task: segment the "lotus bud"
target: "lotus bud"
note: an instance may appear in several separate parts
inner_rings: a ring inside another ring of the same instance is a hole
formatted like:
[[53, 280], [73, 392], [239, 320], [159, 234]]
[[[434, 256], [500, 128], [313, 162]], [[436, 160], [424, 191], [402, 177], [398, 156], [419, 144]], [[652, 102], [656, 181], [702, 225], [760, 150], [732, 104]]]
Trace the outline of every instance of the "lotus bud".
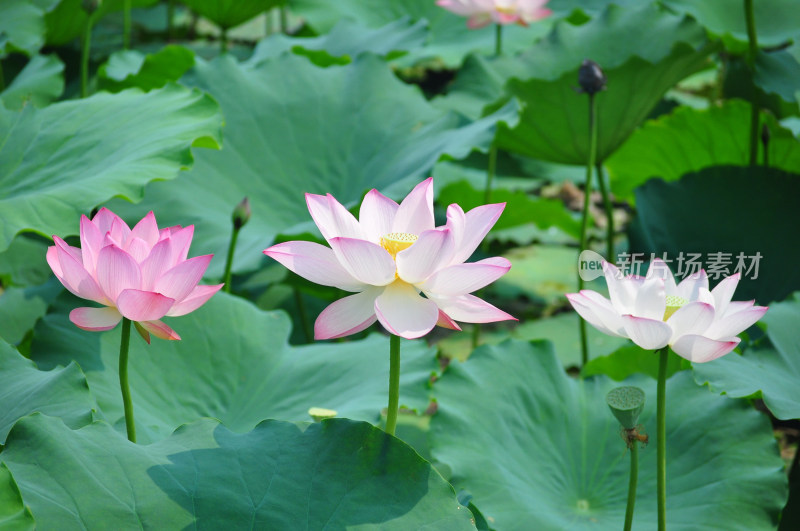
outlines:
[[237, 230], [241, 229], [249, 220], [251, 216], [251, 210], [248, 197], [244, 197], [242, 201], [234, 208], [232, 218], [234, 228]]
[[578, 80], [580, 87], [579, 91], [591, 95], [606, 89], [606, 77], [599, 65], [593, 61], [585, 58], [580, 67], [578, 73]]

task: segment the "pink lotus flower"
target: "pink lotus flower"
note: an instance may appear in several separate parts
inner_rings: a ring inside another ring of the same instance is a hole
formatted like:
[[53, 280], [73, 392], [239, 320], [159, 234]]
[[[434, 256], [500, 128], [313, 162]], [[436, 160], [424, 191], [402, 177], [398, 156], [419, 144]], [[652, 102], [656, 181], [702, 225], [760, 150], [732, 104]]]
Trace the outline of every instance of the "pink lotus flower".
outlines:
[[149, 213], [131, 230], [122, 219], [104, 207], [91, 219], [82, 215], [80, 226], [81, 248], [73, 247], [57, 236], [53, 236], [55, 245], [48, 248], [47, 261], [55, 275], [68, 290], [79, 297], [97, 302], [105, 307], [82, 307], [71, 310], [69, 318], [77, 327], [90, 331], [112, 330], [124, 317], [136, 322], [136, 329], [149, 344], [149, 332], [162, 339], [179, 340], [179, 335], [159, 319], [165, 316], [180, 316], [191, 312], [203, 305], [222, 285], [204, 286], [198, 285], [213, 255], [199, 256], [186, 260], [195, 227], [172, 227], [159, 230], [153, 212]]
[[549, 0], [437, 0], [436, 4], [458, 15], [469, 17], [467, 23], [468, 27], [475, 29], [483, 27], [493, 22], [500, 25], [517, 24], [526, 26], [531, 22], [547, 17], [551, 14], [551, 10], [543, 7]]
[[741, 342], [737, 335], [759, 320], [768, 308], [754, 305], [754, 301], [740, 302], [731, 300], [741, 275], [735, 274], [721, 281], [713, 290], [709, 291], [708, 278], [704, 270], [688, 277], [677, 285], [667, 265], [661, 260], [657, 259], [652, 262], [646, 277], [630, 275], [624, 278], [615, 266], [604, 261], [604, 271], [609, 290], [610, 300], [593, 291], [584, 290], [576, 294], [567, 294], [568, 299], [579, 315], [597, 329], [609, 335], [629, 338], [644, 349], [655, 350], [669, 345], [675, 353], [693, 362], [707, 362], [731, 352]]
[[504, 258], [489, 258], [473, 263], [465, 263], [503, 211], [505, 204], [493, 204], [476, 207], [465, 214], [457, 204], [447, 208], [447, 225], [435, 228], [433, 209], [433, 184], [430, 178], [416, 186], [400, 205], [373, 189], [365, 197], [360, 209], [358, 220], [332, 196], [305, 194], [310, 214], [331, 248], [311, 242], [292, 241], [272, 246], [263, 252], [297, 274], [313, 282], [357, 293], [332, 303], [320, 315], [315, 324], [315, 339], [328, 339], [346, 336], [365, 329], [377, 320], [392, 334], [410, 339], [421, 337], [438, 325], [460, 331], [456, 322], [485, 323], [515, 318], [470, 293], [491, 283], [510, 269], [510, 263]]

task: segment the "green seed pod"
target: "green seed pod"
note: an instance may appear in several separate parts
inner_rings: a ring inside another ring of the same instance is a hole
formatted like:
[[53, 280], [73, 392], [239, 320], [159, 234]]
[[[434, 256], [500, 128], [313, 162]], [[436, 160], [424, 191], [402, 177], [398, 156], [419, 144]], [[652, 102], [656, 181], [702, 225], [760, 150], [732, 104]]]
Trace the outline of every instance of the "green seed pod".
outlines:
[[606, 396], [606, 401], [611, 411], [623, 427], [628, 430], [632, 429], [637, 425], [639, 417], [644, 408], [645, 400], [645, 394], [643, 390], [637, 387], [628, 386], [613, 388]]

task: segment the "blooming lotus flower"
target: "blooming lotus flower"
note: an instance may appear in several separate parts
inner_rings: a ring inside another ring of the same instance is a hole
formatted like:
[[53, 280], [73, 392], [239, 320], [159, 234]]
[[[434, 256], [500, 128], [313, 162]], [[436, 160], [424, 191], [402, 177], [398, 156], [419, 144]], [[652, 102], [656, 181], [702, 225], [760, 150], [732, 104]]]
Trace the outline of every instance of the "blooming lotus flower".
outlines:
[[77, 327], [90, 331], [101, 331], [113, 329], [123, 317], [135, 322], [137, 330], [148, 343], [150, 333], [160, 338], [174, 340], [180, 339], [177, 333], [159, 319], [165, 316], [180, 316], [191, 312], [203, 305], [222, 285], [198, 285], [213, 254], [186, 259], [193, 235], [194, 227], [170, 227], [159, 230], [153, 212], [149, 213], [132, 229], [119, 217], [104, 207], [91, 219], [83, 215], [80, 224], [81, 248], [73, 247], [57, 236], [53, 236], [55, 245], [48, 248], [46, 259], [52, 270], [61, 283], [76, 296], [99, 303], [104, 307], [82, 307], [71, 310], [69, 318]]
[[378, 320], [385, 329], [395, 335], [410, 339], [421, 337], [438, 325], [460, 331], [456, 322], [482, 323], [513, 319], [509, 314], [470, 294], [494, 281], [511, 269], [508, 260], [499, 257], [489, 258], [473, 263], [465, 263], [503, 211], [505, 204], [492, 204], [477, 207], [466, 213], [456, 204], [447, 208], [447, 225], [435, 228], [433, 209], [433, 184], [430, 178], [416, 186], [400, 205], [373, 189], [365, 196], [357, 219], [331, 195], [305, 194], [310, 214], [330, 247], [310, 242], [292, 241], [272, 246], [263, 252], [297, 274], [315, 283], [335, 287], [355, 293], [331, 304], [320, 314], [315, 324], [315, 339], [338, 338], [359, 332]]
[[515, 24], [526, 25], [531, 22], [547, 17], [551, 14], [551, 10], [543, 7], [549, 0], [437, 0], [436, 4], [458, 15], [469, 17], [467, 23], [468, 27], [475, 29], [483, 27], [492, 22], [502, 25]]
[[609, 290], [610, 300], [593, 291], [584, 290], [576, 294], [567, 294], [567, 298], [579, 315], [597, 329], [609, 335], [629, 338], [644, 349], [655, 350], [669, 345], [675, 353], [693, 362], [708, 362], [730, 352], [741, 342], [737, 335], [759, 320], [768, 308], [754, 305], [754, 301], [730, 301], [740, 278], [737, 273], [721, 281], [714, 289], [709, 291], [708, 278], [704, 270], [688, 277], [677, 285], [667, 265], [657, 258], [652, 263], [646, 277], [631, 275], [624, 278], [615, 266], [604, 261], [604, 271]]

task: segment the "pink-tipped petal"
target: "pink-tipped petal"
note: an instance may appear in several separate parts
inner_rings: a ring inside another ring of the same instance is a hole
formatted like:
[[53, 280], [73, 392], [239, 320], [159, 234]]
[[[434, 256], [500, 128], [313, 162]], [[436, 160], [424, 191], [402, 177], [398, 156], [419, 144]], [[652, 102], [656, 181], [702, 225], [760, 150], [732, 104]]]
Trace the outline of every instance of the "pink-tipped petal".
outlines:
[[102, 236], [111, 231], [114, 223], [116, 220], [123, 221], [119, 217], [108, 209], [103, 206], [95, 215], [92, 219], [92, 223], [95, 225]]
[[59, 279], [66, 288], [72, 293], [79, 297], [97, 302], [101, 304], [109, 304], [111, 301], [107, 299], [102, 289], [91, 275], [85, 270], [81, 259], [68, 249], [64, 240], [56, 239], [56, 254], [61, 271], [61, 275]]
[[181, 340], [180, 336], [166, 324], [159, 320], [155, 320], [151, 321], [140, 321], [139, 325], [151, 334], [161, 339], [170, 340]]
[[275, 245], [265, 250], [264, 254], [274, 259], [290, 270], [302, 277], [317, 284], [336, 287], [348, 291], [359, 291], [364, 289], [365, 283], [356, 280], [338, 261], [332, 249], [312, 242], [296, 241], [291, 241]]
[[142, 273], [142, 289], [149, 291], [154, 291], [156, 280], [163, 274], [175, 265], [175, 259], [176, 251], [174, 247], [174, 241], [171, 237], [158, 241], [148, 255], [140, 264], [140, 268]]
[[643, 278], [630, 276], [624, 277], [620, 271], [614, 265], [604, 261], [603, 268], [611, 302], [615, 309], [621, 314], [635, 314], [635, 304], [639, 288], [644, 281]]
[[452, 229], [456, 249], [451, 260], [453, 264], [465, 262], [473, 253], [497, 221], [505, 208], [505, 203], [483, 205], [472, 209], [464, 215], [462, 208], [455, 204], [450, 205], [447, 210], [447, 226]]
[[433, 181], [431, 177], [416, 186], [406, 197], [401, 203], [396, 213], [393, 223], [391, 232], [406, 233], [419, 235], [428, 230], [435, 228], [435, 224], [433, 212]]
[[126, 289], [121, 292], [117, 299], [117, 307], [120, 313], [125, 317], [133, 321], [150, 321], [159, 319], [164, 316], [174, 303], [174, 299], [165, 296], [158, 293], [151, 292], [134, 289]]
[[755, 300], [748, 301], [731, 301], [727, 306], [720, 317], [720, 312], [717, 313], [718, 318], [723, 318], [734, 314], [735, 313], [749, 309], [753, 307], [755, 303]]
[[305, 197], [309, 211], [315, 223], [325, 239], [329, 241], [334, 238], [341, 237], [363, 239], [365, 236], [359, 224], [352, 215], [334, 197], [329, 194], [325, 196], [307, 193]]
[[435, 326], [457, 331], [461, 331], [461, 327], [452, 319], [444, 312], [440, 308], [438, 319]]
[[701, 289], [708, 290], [709, 286], [707, 274], [704, 270], [700, 270], [700, 271], [689, 276], [679, 283], [676, 290], [677, 295], [689, 301], [699, 300], [699, 294]]
[[145, 217], [140, 220], [132, 230], [131, 237], [137, 238], [146, 243], [148, 250], [154, 246], [159, 241], [159, 231], [154, 213], [151, 210]]
[[664, 284], [664, 279], [654, 277], [646, 279], [642, 282], [637, 291], [633, 314], [640, 317], [644, 317], [649, 319], [662, 320], [666, 309], [666, 296]]
[[438, 270], [450, 263], [454, 248], [452, 236], [448, 229], [442, 230], [432, 230], [422, 233], [414, 244], [396, 255], [397, 275], [406, 282], [413, 284], [422, 282]]
[[177, 265], [177, 264], [186, 260], [187, 258], [194, 232], [194, 225], [190, 225], [186, 227], [175, 227], [171, 228], [169, 238], [172, 242], [173, 256], [173, 261], [171, 266]]
[[83, 215], [80, 222], [80, 237], [83, 267], [92, 275], [96, 270], [97, 257], [99, 252], [103, 245], [104, 235], [99, 229], [87, 216]]
[[600, 320], [611, 335], [622, 337], [628, 337], [622, 321], [621, 316], [613, 306], [610, 301], [598, 293], [590, 290], [582, 290], [577, 296], [577, 301], [587, 306], [596, 317]]
[[348, 296], [338, 300], [326, 307], [316, 320], [314, 330], [315, 340], [339, 338], [356, 333], [365, 329], [376, 321], [374, 302], [377, 296], [382, 292], [383, 288], [369, 287], [363, 292]]
[[422, 290], [438, 295], [451, 296], [464, 295], [477, 290], [495, 281], [507, 272], [512, 264], [504, 258], [496, 257], [482, 260], [478, 262], [452, 265], [440, 270], [418, 285]]
[[201, 255], [203, 256], [194, 257], [180, 263], [163, 274], [155, 281], [154, 291], [162, 294], [173, 299], [177, 302], [183, 301], [194, 289], [202, 278], [213, 255]]
[[63, 272], [61, 266], [59, 262], [58, 257], [57, 247], [55, 246], [49, 246], [46, 253], [46, 260], [51, 269], [57, 278], [64, 284], [63, 277]]
[[359, 215], [359, 222], [368, 240], [374, 243], [379, 243], [382, 236], [392, 232], [392, 224], [399, 206], [396, 202], [388, 198], [374, 189], [366, 194], [360, 208]]
[[396, 268], [395, 262], [386, 250], [379, 245], [364, 240], [348, 238], [332, 238], [329, 242], [337, 260], [352, 277], [361, 282], [374, 286], [381, 286], [389, 284], [394, 280]]
[[401, 281], [397, 281], [385, 287], [384, 291], [375, 299], [374, 307], [378, 320], [385, 329], [391, 333], [409, 339], [414, 339], [424, 336], [433, 329], [439, 319], [439, 309], [434, 301], [424, 298], [410, 285]]
[[97, 268], [97, 282], [110, 301], [115, 301], [121, 292], [126, 289], [141, 289], [141, 273], [138, 263], [127, 253], [113, 244], [103, 248], [98, 255]]
[[118, 217], [113, 220], [110, 231], [105, 235], [114, 243], [118, 246], [124, 249], [128, 238], [130, 235], [131, 231], [128, 225], [120, 218]]
[[619, 322], [619, 326], [615, 327], [610, 326], [605, 322], [608, 320], [603, 318], [604, 310], [591, 303], [582, 293], [566, 294], [567, 299], [578, 314], [582, 318], [599, 331], [608, 335], [618, 337], [628, 337], [622, 325], [621, 317], [615, 316]]
[[97, 308], [87, 307], [80, 307], [72, 310], [69, 315], [70, 321], [78, 327], [88, 331], [104, 331], [113, 329], [123, 317], [116, 308], [110, 307]]
[[719, 318], [710, 326], [705, 331], [703, 335], [711, 339], [721, 340], [730, 338], [739, 334], [757, 322], [767, 311], [768, 307], [754, 306]]
[[224, 284], [216, 285], [197, 285], [194, 289], [188, 296], [181, 301], [173, 305], [167, 313], [168, 316], [181, 316], [189, 313], [197, 309], [207, 302]]
[[430, 294], [429, 298], [435, 302], [442, 312], [446, 313], [452, 320], [469, 323], [485, 323], [509, 320], [517, 320], [516, 318], [481, 299], [473, 295], [467, 294], [454, 297], [436, 297]]
[[724, 314], [738, 284], [740, 279], [740, 274], [737, 273], [722, 280], [711, 292], [714, 297], [714, 304], [715, 308], [720, 315]]
[[715, 315], [715, 308], [710, 304], [697, 301], [686, 304], [680, 308], [665, 322], [672, 328], [671, 344], [683, 335], [690, 335], [703, 334], [709, 327], [713, 323]]
[[672, 331], [669, 325], [662, 321], [633, 316], [634, 315], [623, 315], [622, 318], [625, 329], [628, 335], [632, 341], [641, 347], [647, 350], [653, 350], [661, 348], [667, 345], [672, 335]]
[[671, 347], [674, 352], [684, 358], [694, 363], [702, 363], [714, 360], [730, 352], [737, 346], [740, 341], [737, 337], [732, 340], [724, 341], [715, 340], [699, 335], [684, 335], [675, 342]]
[[674, 295], [678, 289], [672, 273], [667, 264], [660, 258], [655, 258], [651, 263], [645, 278], [663, 278], [665, 291], [667, 295]]

